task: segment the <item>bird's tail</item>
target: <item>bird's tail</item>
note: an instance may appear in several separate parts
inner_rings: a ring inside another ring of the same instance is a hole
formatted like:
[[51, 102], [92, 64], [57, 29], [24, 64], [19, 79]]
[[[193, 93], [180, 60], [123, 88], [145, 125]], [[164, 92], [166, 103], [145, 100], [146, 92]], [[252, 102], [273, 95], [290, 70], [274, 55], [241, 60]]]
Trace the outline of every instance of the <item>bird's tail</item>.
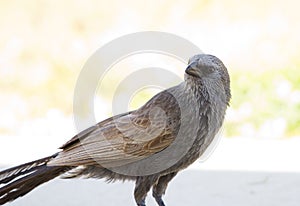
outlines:
[[54, 155], [41, 159], [24, 164], [5, 170], [0, 173], [0, 205], [2, 205], [26, 194], [38, 186], [62, 174], [71, 169], [70, 167], [58, 166], [47, 166], [47, 162], [57, 156], [55, 153]]

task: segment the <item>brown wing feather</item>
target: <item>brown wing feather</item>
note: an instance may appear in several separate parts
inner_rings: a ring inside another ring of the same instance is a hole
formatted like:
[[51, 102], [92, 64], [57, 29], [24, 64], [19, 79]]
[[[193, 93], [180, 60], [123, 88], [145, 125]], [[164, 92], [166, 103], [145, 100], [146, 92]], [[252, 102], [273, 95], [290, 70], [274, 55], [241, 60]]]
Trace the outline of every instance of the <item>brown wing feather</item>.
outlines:
[[[64, 150], [54, 159], [47, 164], [52, 165], [66, 165], [70, 166], [91, 165], [98, 163], [106, 167], [114, 167], [121, 166], [128, 163], [137, 161], [163, 150], [171, 144], [175, 138], [174, 128], [178, 127], [179, 122], [179, 118], [173, 118], [174, 110], [178, 109], [174, 103], [174, 97], [166, 92], [158, 95], [153, 98], [141, 108], [135, 111], [115, 116], [103, 121], [92, 127], [85, 130], [74, 137], [71, 140], [61, 147]], [[178, 112], [174, 114], [179, 116]], [[170, 125], [170, 119], [172, 122]]]
[[66, 150], [71, 147], [75, 144], [80, 143], [80, 139], [81, 140], [89, 135], [90, 133], [95, 131], [96, 129], [109, 122], [114, 118], [116, 118], [130, 114], [132, 112], [128, 112], [126, 113], [120, 114], [102, 121], [97, 124], [90, 127], [82, 131], [76, 135], [60, 147], [58, 148], [61, 149]]

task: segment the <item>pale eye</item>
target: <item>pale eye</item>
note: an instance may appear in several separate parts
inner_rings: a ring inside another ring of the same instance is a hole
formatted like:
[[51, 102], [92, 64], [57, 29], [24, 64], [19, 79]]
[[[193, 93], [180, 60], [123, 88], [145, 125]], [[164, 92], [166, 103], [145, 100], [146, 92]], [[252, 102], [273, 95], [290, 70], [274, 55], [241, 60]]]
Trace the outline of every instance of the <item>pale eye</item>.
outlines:
[[210, 74], [214, 72], [214, 70], [213, 66], [205, 65], [198, 65], [199, 67], [202, 71], [203, 72], [206, 74]]

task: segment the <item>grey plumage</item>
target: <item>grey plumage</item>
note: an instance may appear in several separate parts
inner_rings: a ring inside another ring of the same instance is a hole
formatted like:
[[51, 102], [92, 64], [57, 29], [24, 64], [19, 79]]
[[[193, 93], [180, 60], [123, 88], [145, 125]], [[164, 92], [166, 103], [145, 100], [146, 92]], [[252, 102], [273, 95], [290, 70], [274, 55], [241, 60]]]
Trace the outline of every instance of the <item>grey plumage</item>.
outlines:
[[[109, 181], [122, 180], [132, 180], [137, 181], [134, 194], [137, 205], [145, 206], [145, 198], [149, 190], [153, 187], [153, 195], [159, 206], [165, 205], [162, 199], [168, 184], [177, 173], [191, 164], [203, 154], [216, 135], [223, 123], [225, 113], [231, 97], [230, 90], [230, 79], [226, 68], [218, 58], [212, 55], [200, 54], [192, 57], [186, 70], [185, 81], [178, 85], [158, 93], [139, 109], [112, 117], [97, 124], [78, 134], [61, 147], [62, 151], [52, 156], [0, 172], [0, 184], [5, 184], [0, 189], [0, 205], [24, 195], [39, 185], [64, 173], [64, 178], [84, 177], [91, 178], [105, 178]], [[18, 178], [21, 174], [25, 177]]]

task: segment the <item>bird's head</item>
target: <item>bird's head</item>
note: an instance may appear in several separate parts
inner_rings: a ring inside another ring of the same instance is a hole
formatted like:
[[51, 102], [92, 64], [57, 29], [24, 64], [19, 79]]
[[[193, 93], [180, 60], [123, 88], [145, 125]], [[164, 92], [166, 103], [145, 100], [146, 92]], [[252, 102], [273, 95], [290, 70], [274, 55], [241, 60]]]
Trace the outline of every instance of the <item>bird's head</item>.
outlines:
[[194, 81], [192, 82], [196, 82], [198, 81], [203, 83], [205, 82], [209, 82], [209, 84], [221, 84], [223, 87], [225, 91], [227, 98], [228, 103], [231, 97], [230, 88], [230, 78], [227, 69], [220, 59], [212, 55], [204, 54], [197, 54], [189, 59], [187, 69], [186, 67], [185, 74], [186, 72], [185, 78]]

